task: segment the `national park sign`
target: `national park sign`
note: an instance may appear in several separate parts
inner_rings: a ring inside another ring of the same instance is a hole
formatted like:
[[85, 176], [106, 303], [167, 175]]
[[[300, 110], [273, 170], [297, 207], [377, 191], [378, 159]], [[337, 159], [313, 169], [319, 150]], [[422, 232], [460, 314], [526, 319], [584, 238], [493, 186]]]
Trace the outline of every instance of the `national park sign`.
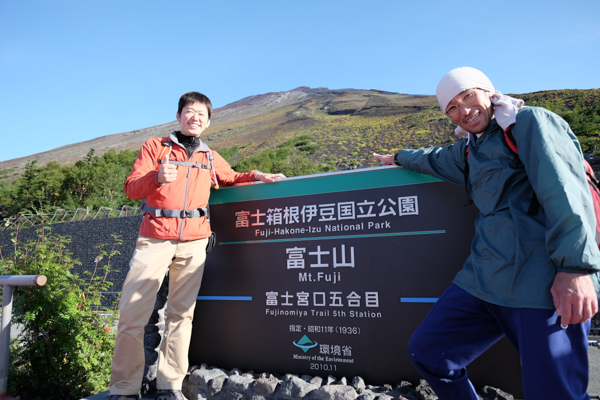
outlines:
[[[469, 253], [477, 210], [475, 206], [466, 206], [465, 188], [396, 167], [383, 167], [286, 179], [272, 184], [249, 184], [212, 191], [210, 208], [212, 229], [217, 233], [217, 245], [209, 255], [195, 313], [190, 363], [263, 372], [289, 373], [353, 378], [358, 375], [371, 384], [395, 383], [405, 380], [416, 382], [421, 378], [408, 359], [406, 346], [410, 336], [462, 266]], [[513, 393], [521, 393], [518, 353], [503, 339], [467, 369], [476, 386], [491, 385]]]

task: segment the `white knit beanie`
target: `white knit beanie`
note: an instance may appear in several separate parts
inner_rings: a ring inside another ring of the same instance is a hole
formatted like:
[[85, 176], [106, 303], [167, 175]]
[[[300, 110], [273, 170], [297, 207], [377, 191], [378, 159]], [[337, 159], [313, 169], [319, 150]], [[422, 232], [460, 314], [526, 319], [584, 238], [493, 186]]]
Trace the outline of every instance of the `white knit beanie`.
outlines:
[[442, 111], [445, 112], [448, 104], [456, 95], [468, 89], [477, 88], [485, 90], [494, 93], [495, 91], [494, 86], [487, 76], [480, 71], [470, 67], [462, 67], [460, 68], [456, 68], [444, 75], [438, 84], [436, 91], [437, 98]]
[[[438, 84], [436, 91], [436, 95], [441, 109], [444, 113], [451, 100], [458, 94], [469, 89], [478, 88], [492, 93], [490, 99], [494, 107], [494, 116], [499, 125], [505, 130], [510, 126], [516, 122], [516, 116], [520, 108], [524, 105], [524, 101], [507, 96], [496, 90], [488, 77], [479, 70], [469, 67], [461, 67], [453, 70], [444, 75]], [[468, 132], [458, 126], [455, 131], [458, 136], [468, 137]]]

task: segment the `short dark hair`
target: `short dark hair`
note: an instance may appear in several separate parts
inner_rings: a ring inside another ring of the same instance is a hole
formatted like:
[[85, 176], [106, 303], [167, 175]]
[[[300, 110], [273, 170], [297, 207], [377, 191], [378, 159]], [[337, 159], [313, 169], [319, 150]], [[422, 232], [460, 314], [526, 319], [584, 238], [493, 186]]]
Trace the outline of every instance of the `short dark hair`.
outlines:
[[197, 102], [201, 104], [205, 105], [208, 111], [208, 116], [210, 120], [212, 112], [212, 104], [209, 98], [203, 94], [196, 92], [188, 92], [181, 96], [179, 102], [177, 115], [181, 115], [183, 109], [187, 104], [191, 103], [195, 103]]

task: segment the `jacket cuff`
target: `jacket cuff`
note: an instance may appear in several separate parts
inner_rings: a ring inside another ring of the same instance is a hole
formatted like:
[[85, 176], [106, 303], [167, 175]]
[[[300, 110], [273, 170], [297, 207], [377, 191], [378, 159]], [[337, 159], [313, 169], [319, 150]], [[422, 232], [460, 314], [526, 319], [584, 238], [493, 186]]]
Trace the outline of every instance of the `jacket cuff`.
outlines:
[[155, 180], [156, 184], [160, 187], [164, 186], [164, 183], [159, 183], [158, 180], [158, 172], [156, 172], [155, 175]]
[[402, 164], [398, 161], [398, 157], [399, 153], [396, 153], [394, 156], [394, 163], [398, 166], [402, 166]]
[[558, 269], [557, 267], [557, 272], [574, 273], [591, 275], [596, 273], [600, 271], [589, 269], [577, 267], [559, 267]]

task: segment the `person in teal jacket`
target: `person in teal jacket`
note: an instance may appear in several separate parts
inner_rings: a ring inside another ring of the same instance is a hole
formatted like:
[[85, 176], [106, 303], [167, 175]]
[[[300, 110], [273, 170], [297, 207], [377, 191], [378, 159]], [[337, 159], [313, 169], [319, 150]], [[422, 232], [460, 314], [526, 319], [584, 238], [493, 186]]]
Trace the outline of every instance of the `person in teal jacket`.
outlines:
[[[479, 211], [469, 257], [449, 288], [442, 295], [409, 341], [408, 349], [411, 360], [441, 399], [478, 400], [477, 394], [468, 378], [466, 366], [502, 337], [506, 335], [521, 356], [523, 390], [526, 399], [589, 399], [587, 388], [589, 371], [587, 353], [590, 318], [598, 312], [600, 253], [595, 238], [596, 220], [592, 201], [585, 174], [582, 151], [576, 137], [563, 119], [546, 109], [524, 106], [523, 101], [500, 94], [481, 71], [466, 66], [451, 71], [441, 79], [436, 92], [441, 109], [458, 125], [456, 133], [466, 138], [446, 147], [401, 151], [395, 155], [373, 155], [385, 165], [395, 164], [460, 185], [465, 185], [465, 169], [468, 163], [467, 190]], [[509, 147], [503, 135], [508, 128], [512, 131], [518, 152], [518, 157]], [[468, 145], [468, 161], [464, 158]]]

